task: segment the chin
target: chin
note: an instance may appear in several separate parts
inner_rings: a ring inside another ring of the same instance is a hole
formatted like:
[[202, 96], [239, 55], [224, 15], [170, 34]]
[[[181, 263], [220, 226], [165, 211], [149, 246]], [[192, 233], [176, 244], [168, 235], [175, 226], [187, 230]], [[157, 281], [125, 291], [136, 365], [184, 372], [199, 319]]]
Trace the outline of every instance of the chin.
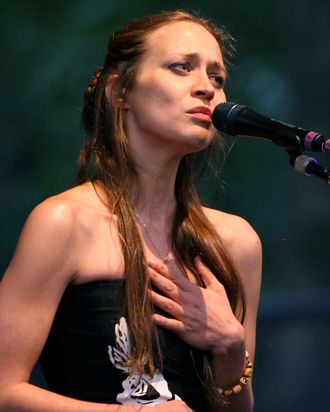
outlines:
[[202, 151], [206, 149], [211, 144], [212, 140], [213, 139], [207, 139], [209, 140], [203, 139], [199, 140], [196, 140], [190, 144], [188, 149], [186, 153], [187, 154], [197, 153]]
[[205, 149], [210, 145], [213, 140], [214, 134], [211, 135], [209, 132], [206, 136], [206, 134], [200, 134], [192, 137], [191, 141], [191, 145], [194, 149], [194, 152], [200, 151]]

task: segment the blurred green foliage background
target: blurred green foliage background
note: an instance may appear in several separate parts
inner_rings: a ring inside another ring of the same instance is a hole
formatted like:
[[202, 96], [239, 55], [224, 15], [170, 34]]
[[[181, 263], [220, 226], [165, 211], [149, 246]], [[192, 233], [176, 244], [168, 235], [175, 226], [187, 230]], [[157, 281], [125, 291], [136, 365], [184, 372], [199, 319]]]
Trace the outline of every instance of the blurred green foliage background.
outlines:
[[[31, 208], [47, 197], [63, 190], [74, 182], [77, 153], [84, 137], [80, 123], [82, 94], [94, 69], [102, 63], [108, 37], [126, 21], [157, 11], [181, 8], [196, 11], [223, 24], [236, 39], [237, 53], [227, 89], [228, 100], [238, 102], [271, 117], [330, 135], [329, 103], [330, 91], [330, 4], [328, 0], [278, 0], [237, 0], [233, 3], [216, 0], [202, 1], [124, 0], [59, 0], [55, 2], [13, 0], [1, 4], [0, 23], [0, 42], [2, 61], [0, 66], [1, 92], [0, 158], [2, 190], [0, 206], [1, 226], [1, 245], [0, 268], [2, 273], [8, 264], [21, 228]], [[257, 412], [316, 411], [329, 411], [330, 398], [328, 381], [330, 337], [329, 236], [330, 229], [329, 206], [330, 194], [328, 185], [314, 177], [299, 176], [289, 165], [287, 153], [269, 142], [254, 139], [225, 137], [229, 146], [233, 145], [221, 173], [221, 184], [208, 174], [200, 183], [200, 192], [210, 205], [242, 216], [252, 224], [262, 239], [264, 251], [264, 276], [259, 316], [254, 387]], [[330, 158], [318, 153], [316, 158], [324, 165], [330, 165]], [[37, 372], [33, 379], [39, 384], [41, 378]]]

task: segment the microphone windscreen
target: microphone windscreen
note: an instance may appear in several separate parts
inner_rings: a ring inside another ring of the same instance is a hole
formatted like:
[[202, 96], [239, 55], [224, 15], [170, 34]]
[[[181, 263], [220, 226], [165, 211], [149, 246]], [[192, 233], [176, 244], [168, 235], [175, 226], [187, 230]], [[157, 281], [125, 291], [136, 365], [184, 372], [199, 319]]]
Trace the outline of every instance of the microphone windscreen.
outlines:
[[214, 110], [212, 116], [212, 121], [215, 127], [219, 130], [229, 134], [236, 135], [232, 129], [231, 131], [231, 123], [234, 118], [238, 112], [244, 108], [242, 105], [231, 102], [224, 102], [217, 105]]

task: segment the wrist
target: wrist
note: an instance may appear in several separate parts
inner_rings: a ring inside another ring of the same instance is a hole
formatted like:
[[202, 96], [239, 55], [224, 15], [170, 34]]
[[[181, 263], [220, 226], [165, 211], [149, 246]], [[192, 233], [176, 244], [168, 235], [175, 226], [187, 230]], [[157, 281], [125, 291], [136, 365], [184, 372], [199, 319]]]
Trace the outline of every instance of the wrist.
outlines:
[[250, 359], [248, 351], [245, 351], [245, 368], [243, 373], [241, 377], [234, 384], [229, 387], [217, 387], [217, 389], [222, 398], [227, 398], [233, 396], [231, 395], [236, 395], [241, 392], [248, 383], [252, 376], [253, 370], [253, 364], [251, 360]]
[[219, 342], [214, 343], [210, 350], [213, 359], [218, 358], [223, 360], [229, 357], [230, 358], [236, 354], [242, 353], [242, 359], [244, 359], [245, 349], [245, 330], [241, 323], [237, 322], [231, 329], [231, 330], [227, 332], [225, 336], [222, 335]]
[[217, 385], [222, 388], [228, 388], [235, 384], [243, 374], [246, 367], [246, 358], [245, 353], [246, 349], [244, 337], [244, 328], [240, 325], [236, 333], [231, 335], [229, 339], [224, 342], [212, 351], [211, 354], [212, 359], [211, 362], [214, 375]]

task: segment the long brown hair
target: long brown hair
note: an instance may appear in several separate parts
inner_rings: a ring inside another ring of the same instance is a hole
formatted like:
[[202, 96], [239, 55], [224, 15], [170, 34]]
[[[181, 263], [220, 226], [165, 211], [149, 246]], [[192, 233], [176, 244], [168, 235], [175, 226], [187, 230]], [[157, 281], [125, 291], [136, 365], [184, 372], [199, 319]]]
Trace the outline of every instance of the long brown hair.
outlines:
[[[152, 305], [147, 296], [147, 290], [150, 285], [146, 268], [143, 245], [127, 194], [132, 183], [137, 177], [137, 172], [130, 150], [124, 120], [124, 110], [118, 102], [125, 99], [133, 86], [146, 50], [146, 41], [149, 34], [162, 26], [176, 22], [187, 21], [202, 25], [215, 37], [221, 49], [224, 59], [227, 63], [232, 51], [231, 38], [222, 27], [184, 11], [178, 10], [145, 17], [130, 23], [110, 37], [104, 65], [96, 70], [85, 92], [82, 119], [84, 127], [89, 136], [89, 140], [81, 150], [79, 160], [78, 184], [97, 180], [102, 186], [107, 196], [109, 211], [117, 217], [125, 265], [126, 313], [130, 334], [132, 352], [130, 362], [131, 371], [154, 373], [153, 340], [155, 329], [151, 317]], [[201, 284], [193, 264], [193, 259], [197, 254], [201, 255], [204, 262], [224, 286], [233, 310], [243, 321], [245, 310], [244, 292], [240, 278], [218, 235], [203, 212], [194, 184], [196, 166], [204, 155], [204, 152], [185, 156], [180, 163], [175, 185], [175, 191], [177, 206], [172, 232], [173, 251], [180, 265], [191, 270]], [[206, 372], [203, 380], [207, 388], [212, 380], [212, 374]], [[116, 82], [108, 83], [111, 75], [117, 75]], [[207, 389], [208, 395], [214, 399], [211, 389]]]

